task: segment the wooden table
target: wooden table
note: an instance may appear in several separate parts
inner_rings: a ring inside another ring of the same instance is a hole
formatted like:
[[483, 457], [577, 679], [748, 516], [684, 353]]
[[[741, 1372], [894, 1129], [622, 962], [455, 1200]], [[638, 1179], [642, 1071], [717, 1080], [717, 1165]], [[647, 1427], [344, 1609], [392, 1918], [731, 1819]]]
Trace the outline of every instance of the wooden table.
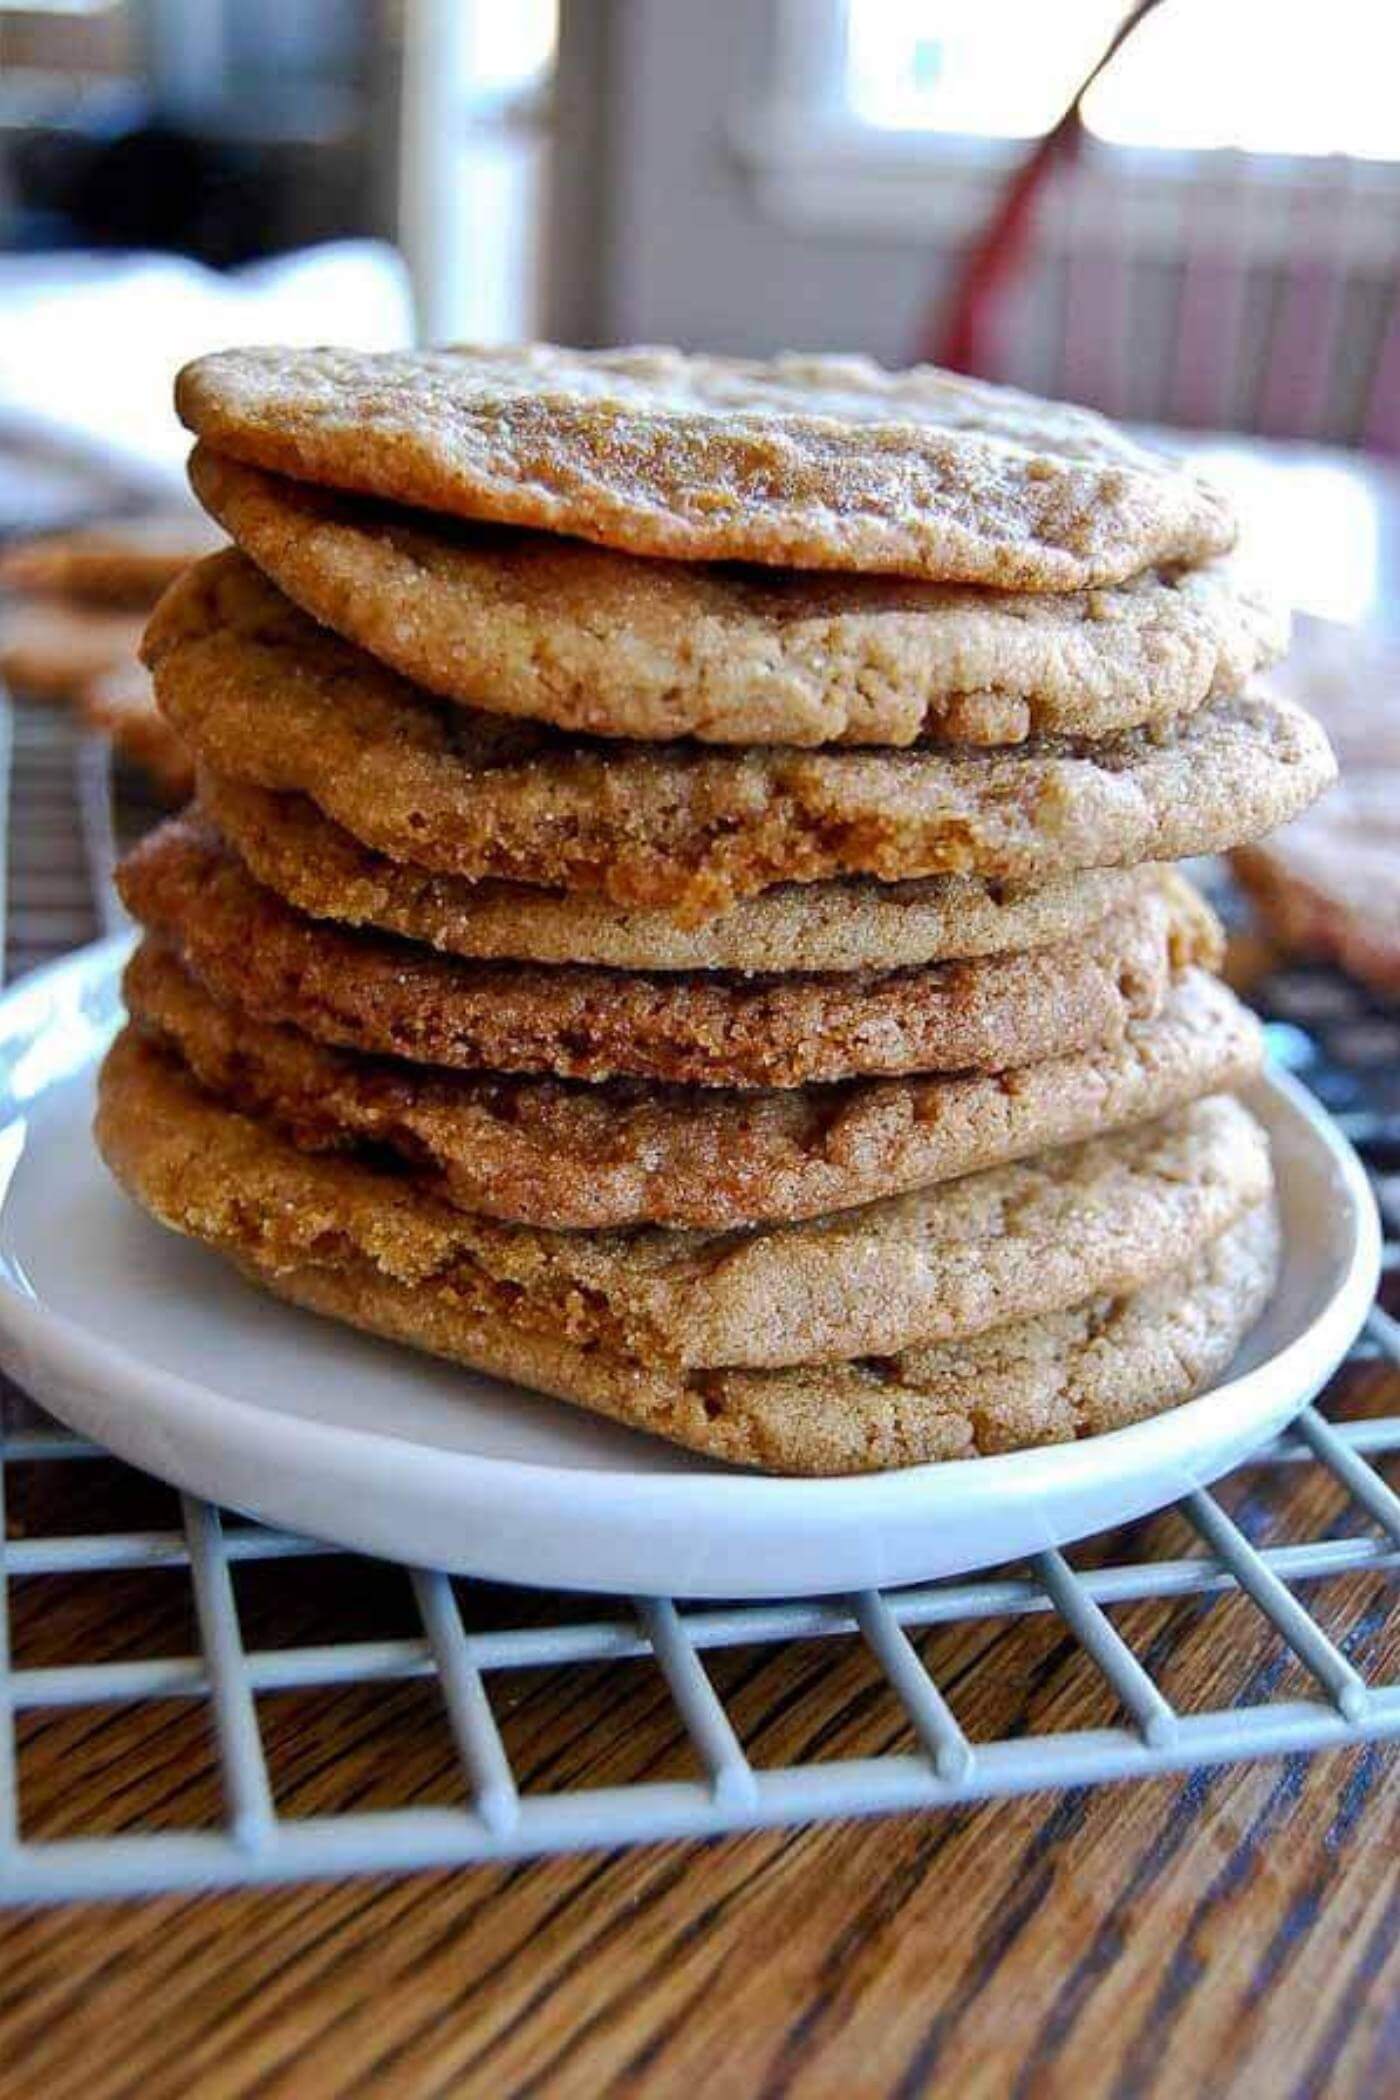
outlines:
[[[1383, 2098], [1400, 2079], [1400, 1759], [1374, 1748], [916, 1817], [408, 1879], [0, 1915], [0, 2089], [9, 2097], [477, 2093], [1281, 2095]], [[200, 1712], [171, 1703], [46, 1717], [20, 1729], [27, 1821], [34, 1833], [190, 1823], [217, 1815], [217, 1781]], [[461, 1797], [454, 1751], [428, 1685], [279, 1695], [260, 1702], [269, 1761], [282, 1813]], [[649, 1665], [514, 1677], [493, 1689], [504, 1738], [524, 1787], [598, 1784], [686, 1769], [674, 1711]], [[713, 1657], [714, 1676], [755, 1762], [886, 1750], [904, 1731], [894, 1700], [857, 1643], [839, 1642]], [[1063, 1628], [1048, 1618], [935, 1630], [920, 1645], [971, 1737], [1112, 1721], [1112, 1699]], [[16, 1587], [18, 1660], [186, 1651], [194, 1642], [184, 1575], [43, 1579]], [[1289, 1696], [1296, 1669], [1247, 1600], [1132, 1606], [1114, 1619], [1172, 1699]], [[405, 1579], [360, 1560], [243, 1571], [239, 1593], [248, 1643], [386, 1635], [411, 1625]], [[1338, 1490], [1311, 1468], [1236, 1477], [1225, 1505], [1263, 1543], [1356, 1527]], [[53, 1469], [13, 1493], [17, 1526], [171, 1522], [167, 1492], [107, 1465], [65, 1467], [62, 1511], [34, 1506]], [[1393, 1577], [1376, 1572], [1311, 1587], [1308, 1603], [1365, 1674], [1396, 1671], [1400, 1641]], [[1103, 1545], [1109, 1555], [1184, 1551], [1184, 1526], [1174, 1514]], [[1348, 1410], [1394, 1411], [1397, 1379], [1369, 1366], [1348, 1374]]]
[[[863, 1824], [384, 1881], [0, 1914], [0, 2095], [11, 2100], [187, 2095], [512, 2094], [854, 2095], [1387, 2096], [1400, 2092], [1400, 1761], [1375, 1748]], [[218, 1815], [217, 1778], [201, 1707], [177, 1701], [22, 1718], [20, 1779], [32, 1834], [193, 1824]], [[281, 1812], [461, 1798], [456, 1758], [432, 1687], [410, 1683], [269, 1696], [259, 1707]], [[605, 1783], [690, 1769], [672, 1707], [649, 1664], [514, 1676], [493, 1688], [505, 1743], [524, 1787]], [[884, 1751], [906, 1734], [889, 1690], [858, 1643], [719, 1653], [711, 1670], [755, 1762]], [[934, 1629], [919, 1646], [971, 1737], [1114, 1721], [1113, 1699], [1061, 1625], [1050, 1617]], [[195, 1645], [187, 1576], [170, 1572], [40, 1578], [15, 1586], [18, 1663], [186, 1651]], [[1131, 1606], [1114, 1620], [1172, 1699], [1290, 1696], [1298, 1670], [1252, 1605], [1240, 1597]], [[393, 1635], [412, 1626], [405, 1578], [361, 1560], [331, 1559], [240, 1571], [239, 1600], [248, 1644]], [[16, 1471], [11, 1532], [173, 1523], [173, 1497], [112, 1464]], [[1317, 1468], [1237, 1475], [1222, 1499], [1258, 1544], [1357, 1528], [1338, 1488]], [[1396, 1672], [1400, 1640], [1393, 1579], [1375, 1572], [1314, 1586], [1307, 1601], [1366, 1673]], [[1189, 1550], [1181, 1519], [1171, 1513], [1096, 1546], [1105, 1559]], [[1400, 1380], [1372, 1365], [1347, 1372], [1334, 1412], [1396, 1412]]]

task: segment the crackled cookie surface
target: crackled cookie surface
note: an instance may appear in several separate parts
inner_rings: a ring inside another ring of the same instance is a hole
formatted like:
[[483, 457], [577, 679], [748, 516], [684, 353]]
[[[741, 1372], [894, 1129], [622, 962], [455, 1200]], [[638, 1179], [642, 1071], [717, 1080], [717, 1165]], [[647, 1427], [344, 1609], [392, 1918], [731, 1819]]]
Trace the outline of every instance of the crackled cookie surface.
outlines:
[[[97, 1133], [110, 1166], [131, 1194], [164, 1223], [217, 1249], [274, 1292], [378, 1333], [525, 1383], [725, 1458], [787, 1471], [844, 1472], [1059, 1440], [1119, 1425], [1185, 1398], [1225, 1364], [1268, 1293], [1278, 1257], [1265, 1150], [1235, 1103], [1208, 1101], [1135, 1144], [1106, 1140], [1037, 1162], [1021, 1187], [1014, 1168], [974, 1178], [910, 1205], [875, 1206], [874, 1233], [898, 1218], [896, 1273], [908, 1287], [911, 1249], [930, 1243], [949, 1258], [948, 1278], [992, 1219], [989, 1202], [1047, 1224], [1078, 1178], [1077, 1215], [1096, 1181], [1121, 1205], [1134, 1178], [1147, 1185], [1154, 1142], [1164, 1202], [1180, 1207], [1188, 1183], [1200, 1201], [1190, 1252], [1173, 1262], [1154, 1222], [1149, 1280], [1054, 1307], [1055, 1290], [1073, 1288], [1068, 1269], [1037, 1269], [1034, 1282], [1048, 1309], [986, 1321], [987, 1291], [969, 1274], [974, 1331], [842, 1361], [696, 1366], [685, 1353], [721, 1336], [750, 1291], [760, 1290], [762, 1329], [743, 1321], [745, 1354], [774, 1352], [831, 1334], [831, 1309], [810, 1315], [794, 1278], [806, 1258], [822, 1271], [835, 1251], [850, 1268], [852, 1235], [871, 1234], [871, 1215], [743, 1240], [739, 1263], [704, 1300], [691, 1293], [667, 1333], [682, 1346], [637, 1359], [624, 1345], [674, 1300], [665, 1287], [705, 1243], [680, 1235], [625, 1235], [607, 1317], [596, 1302], [581, 1320], [568, 1262], [602, 1277], [616, 1241], [483, 1228], [393, 1178], [352, 1162], [307, 1158], [257, 1124], [213, 1103], [167, 1058], [129, 1034], [114, 1047], [104, 1071]], [[998, 1230], [991, 1243], [1012, 1275], [1017, 1234]], [[790, 1284], [780, 1307], [771, 1298], [775, 1259]], [[854, 1307], [846, 1332], [870, 1331], [869, 1309]], [[1132, 1265], [1120, 1246], [1110, 1258], [1119, 1276]], [[1087, 1274], [1089, 1234], [1072, 1263]], [[894, 1310], [882, 1304], [877, 1317], [893, 1330]], [[955, 1316], [940, 1297], [942, 1330]], [[805, 1251], [784, 1261], [787, 1240]]]
[[921, 737], [988, 745], [1015, 744], [1034, 734], [1103, 735], [1189, 713], [1210, 698], [1237, 690], [1286, 645], [1287, 617], [1231, 562], [1151, 570], [1119, 586], [1066, 593], [1009, 593], [964, 586], [638, 558], [555, 535], [435, 518], [268, 473], [198, 446], [190, 479], [202, 501], [269, 578], [306, 611], [428, 691], [489, 712], [540, 720], [577, 734], [737, 743], [906, 745]]
[[1214, 702], [1178, 725], [1095, 743], [1048, 740], [1001, 752], [919, 745], [902, 751], [741, 749], [569, 739], [557, 732], [435, 702], [295, 609], [238, 554], [200, 564], [168, 592], [146, 635], [161, 708], [202, 763], [234, 780], [307, 796], [366, 846], [434, 871], [599, 892], [627, 908], [668, 909], [693, 922], [776, 885], [858, 875], [894, 882], [955, 873], [994, 881], [1045, 882], [1084, 868], [1126, 865], [1221, 849], [1263, 832], [1305, 806], [1335, 774], [1325, 737], [1302, 709], [1263, 693]]
[[437, 1283], [518, 1326], [641, 1362], [696, 1368], [830, 1362], [963, 1337], [1032, 1313], [1059, 1310], [1091, 1295], [1125, 1293], [1182, 1264], [1271, 1193], [1266, 1136], [1237, 1100], [1215, 1095], [1148, 1124], [816, 1220], [725, 1234], [651, 1230], [562, 1234], [475, 1217], [443, 1202], [416, 1179], [349, 1159], [304, 1154], [259, 1123], [210, 1100], [161, 1050], [130, 1034], [109, 1058], [98, 1135], [119, 1168], [124, 1159], [159, 1216], [190, 1234], [229, 1245], [267, 1268], [330, 1267], [364, 1257], [395, 1282], [415, 1287]]
[[1266, 1202], [1210, 1244], [1193, 1262], [1139, 1291], [1004, 1325], [969, 1339], [843, 1364], [768, 1370], [710, 1370], [678, 1375], [637, 1366], [466, 1312], [452, 1295], [394, 1284], [363, 1262], [342, 1270], [268, 1270], [244, 1260], [249, 1277], [289, 1302], [555, 1396], [727, 1462], [798, 1475], [838, 1475], [983, 1456], [1105, 1433], [1165, 1411], [1210, 1386], [1226, 1369], [1267, 1302], [1278, 1274], [1279, 1232], [1275, 1209]]
[[930, 369], [889, 373], [860, 358], [784, 357], [764, 364], [651, 350], [590, 352], [535, 346], [386, 353], [254, 347], [211, 354], [186, 367], [177, 381], [176, 408], [189, 428], [215, 450], [282, 474], [432, 510], [549, 530], [639, 554], [894, 573], [1020, 589], [1071, 590], [1119, 580], [1166, 560], [1198, 560], [1230, 547], [1236, 530], [1225, 501], [1185, 470], [1149, 452], [1093, 413]]
[[118, 886], [132, 916], [175, 947], [188, 967], [214, 994], [334, 1044], [456, 1068], [532, 1071], [596, 1080], [625, 1076], [722, 1086], [786, 1086], [925, 1070], [995, 1070], [1118, 1038], [1132, 1019], [1159, 1010], [1174, 971], [1219, 958], [1219, 927], [1202, 901], [1182, 878], [1166, 873], [1129, 908], [1086, 936], [1030, 952], [900, 971], [730, 977], [716, 973], [652, 974], [567, 966], [466, 962], [394, 938], [312, 921], [255, 881], [206, 820], [174, 818], [140, 843], [120, 869]]
[[956, 875], [894, 885], [858, 879], [787, 886], [763, 892], [693, 926], [680, 926], [668, 912], [624, 909], [597, 895], [438, 874], [376, 853], [319, 812], [308, 797], [280, 795], [206, 771], [200, 777], [200, 804], [258, 880], [313, 917], [379, 928], [463, 957], [585, 963], [622, 969], [742, 972], [880, 970], [1029, 949], [1069, 938], [1099, 925], [1159, 880], [1159, 869], [1086, 871], [1042, 885], [996, 884]]
[[822, 1214], [934, 1183], [1167, 1113], [1251, 1077], [1261, 1058], [1258, 1025], [1225, 986], [1197, 967], [1175, 976], [1159, 1014], [1130, 1023], [1120, 1043], [1052, 1058], [1008, 1073], [939, 1076], [742, 1092], [626, 1081], [590, 1085], [545, 1078], [435, 1071], [333, 1047], [287, 1025], [265, 1022], [209, 994], [166, 947], [147, 939], [128, 968], [124, 988], [128, 1009], [146, 1033], [173, 1046], [204, 1088], [234, 1109], [266, 1120], [306, 1151], [376, 1148], [416, 1168], [445, 1200], [478, 1214], [559, 1228], [597, 1228], [643, 1223], [711, 1229]]

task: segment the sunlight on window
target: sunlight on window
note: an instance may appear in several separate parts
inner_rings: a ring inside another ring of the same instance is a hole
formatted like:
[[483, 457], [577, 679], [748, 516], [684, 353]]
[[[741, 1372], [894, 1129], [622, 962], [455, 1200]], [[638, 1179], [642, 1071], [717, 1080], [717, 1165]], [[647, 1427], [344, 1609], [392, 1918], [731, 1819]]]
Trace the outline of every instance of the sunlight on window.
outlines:
[[1085, 119], [1098, 134], [1114, 142], [1191, 149], [1231, 147], [1264, 154], [1324, 155], [1332, 153], [1391, 160], [1400, 158], [1400, 103], [1395, 86], [1400, 57], [1400, 11], [1371, 0], [1327, 0], [1325, 7], [1300, 0], [1236, 0], [1227, 8], [1215, 0], [1169, 0], [1144, 24], [1086, 100]]
[[1119, 12], [1114, 0], [1060, 0], [1058, 5], [1028, 8], [1023, 0], [847, 0], [847, 76], [849, 105], [857, 116], [879, 126], [992, 136], [1032, 136], [1048, 128], [1101, 47]]
[[471, 90], [480, 93], [499, 93], [526, 89], [542, 82], [553, 63], [557, 34], [558, 0], [511, 0], [509, 5], [476, 6], [470, 10], [462, 58]]
[[[1400, 65], [1400, 9], [1357, 0], [1164, 0], [1085, 99], [1085, 122], [1097, 135], [1116, 144], [1184, 150], [1231, 148], [1266, 154], [1325, 155], [1400, 160], [1400, 99], [1394, 85]], [[876, 126], [998, 138], [1027, 138], [1052, 124], [1122, 16], [1124, 0], [1058, 0], [1058, 5], [1027, 5], [1025, 0], [847, 0], [847, 103], [855, 117]]]

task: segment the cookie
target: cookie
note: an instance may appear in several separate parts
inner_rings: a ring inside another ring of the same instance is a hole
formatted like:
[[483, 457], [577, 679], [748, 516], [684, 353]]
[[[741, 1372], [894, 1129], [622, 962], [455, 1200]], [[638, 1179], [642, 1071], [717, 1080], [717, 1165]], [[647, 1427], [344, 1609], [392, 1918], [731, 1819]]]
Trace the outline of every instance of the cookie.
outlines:
[[1288, 655], [1269, 679], [1270, 688], [1288, 694], [1324, 725], [1345, 778], [1360, 770], [1380, 766], [1400, 772], [1400, 712], [1394, 700], [1400, 685], [1400, 643], [1375, 628], [1358, 629], [1313, 616], [1300, 615]]
[[145, 774], [163, 800], [176, 805], [188, 801], [194, 790], [194, 766], [177, 733], [157, 709], [150, 675], [140, 663], [132, 660], [87, 683], [79, 697], [79, 711], [86, 726], [109, 739], [119, 757]]
[[557, 1397], [727, 1463], [783, 1474], [818, 1476], [863, 1473], [1065, 1442], [1122, 1428], [1186, 1401], [1221, 1376], [1272, 1294], [1279, 1262], [1279, 1229], [1273, 1206], [1263, 1204], [1176, 1272], [1131, 1295], [1099, 1298], [1057, 1314], [1008, 1323], [969, 1340], [835, 1366], [667, 1374], [531, 1334], [465, 1310], [452, 1293], [396, 1285], [363, 1260], [339, 1269], [260, 1270], [244, 1256], [238, 1263], [250, 1280], [284, 1300], [362, 1329]]
[[0, 551], [0, 585], [23, 593], [52, 594], [87, 605], [147, 609], [186, 566], [216, 549], [224, 539], [219, 530], [191, 506], [188, 511], [111, 520], [10, 544]]
[[207, 822], [189, 817], [171, 820], [140, 843], [118, 871], [119, 892], [135, 919], [168, 941], [212, 994], [335, 1045], [442, 1066], [601, 1080], [621, 1075], [700, 1085], [788, 1086], [924, 1070], [996, 1070], [1119, 1038], [1130, 1020], [1158, 1011], [1173, 970], [1219, 957], [1219, 930], [1204, 904], [1179, 877], [1163, 874], [1130, 908], [1081, 938], [1024, 953], [899, 971], [741, 978], [710, 974], [645, 975], [579, 967], [461, 961], [397, 939], [312, 921], [257, 884]]
[[897, 885], [855, 880], [772, 889], [692, 928], [679, 927], [666, 912], [627, 912], [596, 896], [440, 875], [375, 854], [301, 796], [278, 795], [204, 771], [200, 780], [200, 804], [257, 879], [312, 917], [379, 928], [463, 957], [582, 964], [641, 970], [718, 970], [744, 973], [886, 969], [1028, 949], [1079, 935], [1129, 904], [1156, 871], [1090, 871], [1039, 887], [988, 884], [956, 875]]
[[424, 688], [460, 703], [585, 734], [730, 743], [906, 745], [921, 737], [999, 746], [1050, 733], [1095, 737], [1188, 713], [1211, 697], [1235, 691], [1287, 645], [1287, 616], [1227, 563], [1147, 572], [1114, 589], [1030, 595], [857, 576], [767, 571], [636, 558], [558, 536], [431, 518], [260, 471], [199, 446], [189, 465], [199, 499], [270, 578], [304, 610]]
[[1384, 999], [1400, 998], [1400, 770], [1379, 770], [1343, 780], [1318, 806], [1270, 838], [1233, 855], [1234, 868], [1271, 938], [1287, 952], [1334, 964]]
[[1230, 547], [1236, 529], [1224, 499], [1182, 468], [1147, 451], [1095, 414], [927, 368], [892, 374], [860, 358], [787, 357], [754, 363], [650, 349], [587, 352], [537, 345], [374, 354], [335, 349], [245, 348], [202, 357], [178, 375], [175, 407], [188, 428], [217, 451], [279, 473], [437, 511], [562, 533], [641, 555], [892, 573], [1018, 589], [1070, 590], [1123, 579], [1163, 560], [1197, 560]]
[[898, 881], [950, 874], [1039, 883], [1085, 867], [1123, 865], [1221, 849], [1265, 831], [1306, 806], [1334, 774], [1325, 738], [1301, 709], [1262, 694], [1215, 702], [1174, 728], [1095, 743], [1039, 742], [1006, 753], [918, 746], [904, 751], [745, 749], [592, 742], [434, 702], [296, 610], [243, 557], [230, 553], [190, 571], [167, 593], [146, 634], [160, 707], [203, 764], [233, 779], [307, 796], [366, 846], [436, 872], [600, 893], [628, 909], [667, 909], [692, 922], [777, 885], [856, 875]]
[[144, 625], [143, 616], [121, 611], [37, 598], [7, 603], [0, 611], [0, 679], [24, 698], [64, 701], [73, 698], [87, 683], [111, 669], [136, 660]]
[[1339, 756], [1343, 778], [1323, 801], [1289, 826], [1235, 855], [1235, 868], [1272, 940], [1288, 952], [1335, 964], [1385, 1000], [1400, 997], [1400, 707], [1400, 651], [1387, 639], [1315, 620], [1300, 621], [1299, 648], [1278, 674], [1286, 689], [1321, 720]]
[[1175, 977], [1159, 1015], [1130, 1023], [1121, 1042], [996, 1074], [855, 1082], [846, 1085], [737, 1093], [630, 1082], [590, 1085], [545, 1079], [434, 1072], [336, 1049], [211, 997], [169, 951], [148, 938], [127, 967], [126, 1006], [145, 1032], [172, 1045], [206, 1091], [313, 1151], [367, 1147], [413, 1166], [443, 1200], [478, 1214], [563, 1229], [655, 1224], [709, 1229], [814, 1216], [939, 1182], [1174, 1111], [1205, 1094], [1236, 1087], [1259, 1067], [1259, 1025], [1221, 983], [1196, 968]]
[[1016, 1319], [1135, 1289], [1184, 1264], [1271, 1192], [1267, 1137], [1233, 1097], [1212, 1096], [1167, 1119], [842, 1213], [786, 1226], [719, 1234], [644, 1229], [611, 1233], [553, 1233], [474, 1217], [443, 1203], [413, 1178], [340, 1157], [304, 1155], [268, 1128], [206, 1097], [183, 1068], [129, 1030], [104, 1065], [97, 1137], [112, 1170], [163, 1222], [276, 1272], [366, 1260], [393, 1283], [452, 1292], [464, 1308], [556, 1340], [649, 1366], [769, 1368], [844, 1360], [963, 1338]]

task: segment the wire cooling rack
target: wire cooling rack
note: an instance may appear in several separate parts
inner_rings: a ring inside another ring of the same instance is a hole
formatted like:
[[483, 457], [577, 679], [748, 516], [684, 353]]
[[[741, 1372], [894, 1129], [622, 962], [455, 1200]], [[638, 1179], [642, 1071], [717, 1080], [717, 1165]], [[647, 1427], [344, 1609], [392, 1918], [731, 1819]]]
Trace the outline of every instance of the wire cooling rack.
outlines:
[[[1331, 1635], [1299, 1594], [1331, 1578], [1367, 1573], [1393, 1588], [1400, 1565], [1400, 1501], [1379, 1468], [1400, 1451], [1400, 1415], [1337, 1421], [1315, 1406], [1243, 1470], [1282, 1479], [1294, 1468], [1323, 1468], [1347, 1513], [1322, 1536], [1256, 1544], [1224, 1485], [1179, 1504], [1191, 1551], [1113, 1551], [1161, 1539], [1159, 1526], [1112, 1535], [1107, 1558], [1053, 1551], [992, 1575], [846, 1599], [680, 1609], [665, 1598], [581, 1601], [540, 1592], [509, 1592], [508, 1624], [478, 1624], [473, 1585], [409, 1569], [416, 1622], [396, 1637], [284, 1645], [244, 1640], [233, 1575], [253, 1563], [283, 1564], [287, 1576], [334, 1550], [181, 1497], [177, 1525], [64, 1530], [61, 1492], [25, 1499], [50, 1517], [0, 1544], [0, 1898], [28, 1902], [442, 1866], [965, 1802], [1400, 1736], [1400, 1687], [1363, 1667], [1367, 1644]], [[202, 1828], [35, 1837], [27, 1831], [15, 1736], [38, 1717], [175, 1699], [204, 1704], [217, 1748], [221, 1811]], [[415, 1804], [291, 1818], [277, 1809], [258, 1702], [279, 1690], [399, 1684], [429, 1679], [439, 1695], [460, 1763], [461, 1805]], [[13, 717], [8, 926], [12, 974], [105, 930], [119, 918], [108, 882], [116, 828], [104, 759], [56, 714], [18, 708]], [[630, 1783], [536, 1792], [521, 1783], [498, 1726], [501, 1686], [516, 1673], [632, 1659], [657, 1665], [698, 1771], [693, 1779], [641, 1776]], [[861, 1641], [905, 1722], [904, 1747], [876, 1756], [757, 1766], [715, 1681], [722, 1651], [834, 1641]], [[1324, 972], [1289, 970], [1262, 985], [1278, 1052], [1322, 1094], [1367, 1158], [1387, 1220], [1386, 1277], [1400, 1266], [1400, 1023]], [[1118, 1725], [1015, 1733], [984, 1742], [965, 1732], [919, 1649], [931, 1629], [1054, 1615], [1116, 1699]], [[8, 1666], [7, 1590], [89, 1574], [188, 1570], [199, 1651]], [[1243, 1595], [1293, 1658], [1303, 1696], [1210, 1704], [1171, 1700], [1110, 1615], [1143, 1601], [1203, 1600], [1222, 1646], [1221, 1614]], [[0, 1467], [53, 1478], [104, 1456], [41, 1417], [12, 1391], [4, 1399]], [[1400, 1371], [1400, 1323], [1378, 1302], [1352, 1355]]]

